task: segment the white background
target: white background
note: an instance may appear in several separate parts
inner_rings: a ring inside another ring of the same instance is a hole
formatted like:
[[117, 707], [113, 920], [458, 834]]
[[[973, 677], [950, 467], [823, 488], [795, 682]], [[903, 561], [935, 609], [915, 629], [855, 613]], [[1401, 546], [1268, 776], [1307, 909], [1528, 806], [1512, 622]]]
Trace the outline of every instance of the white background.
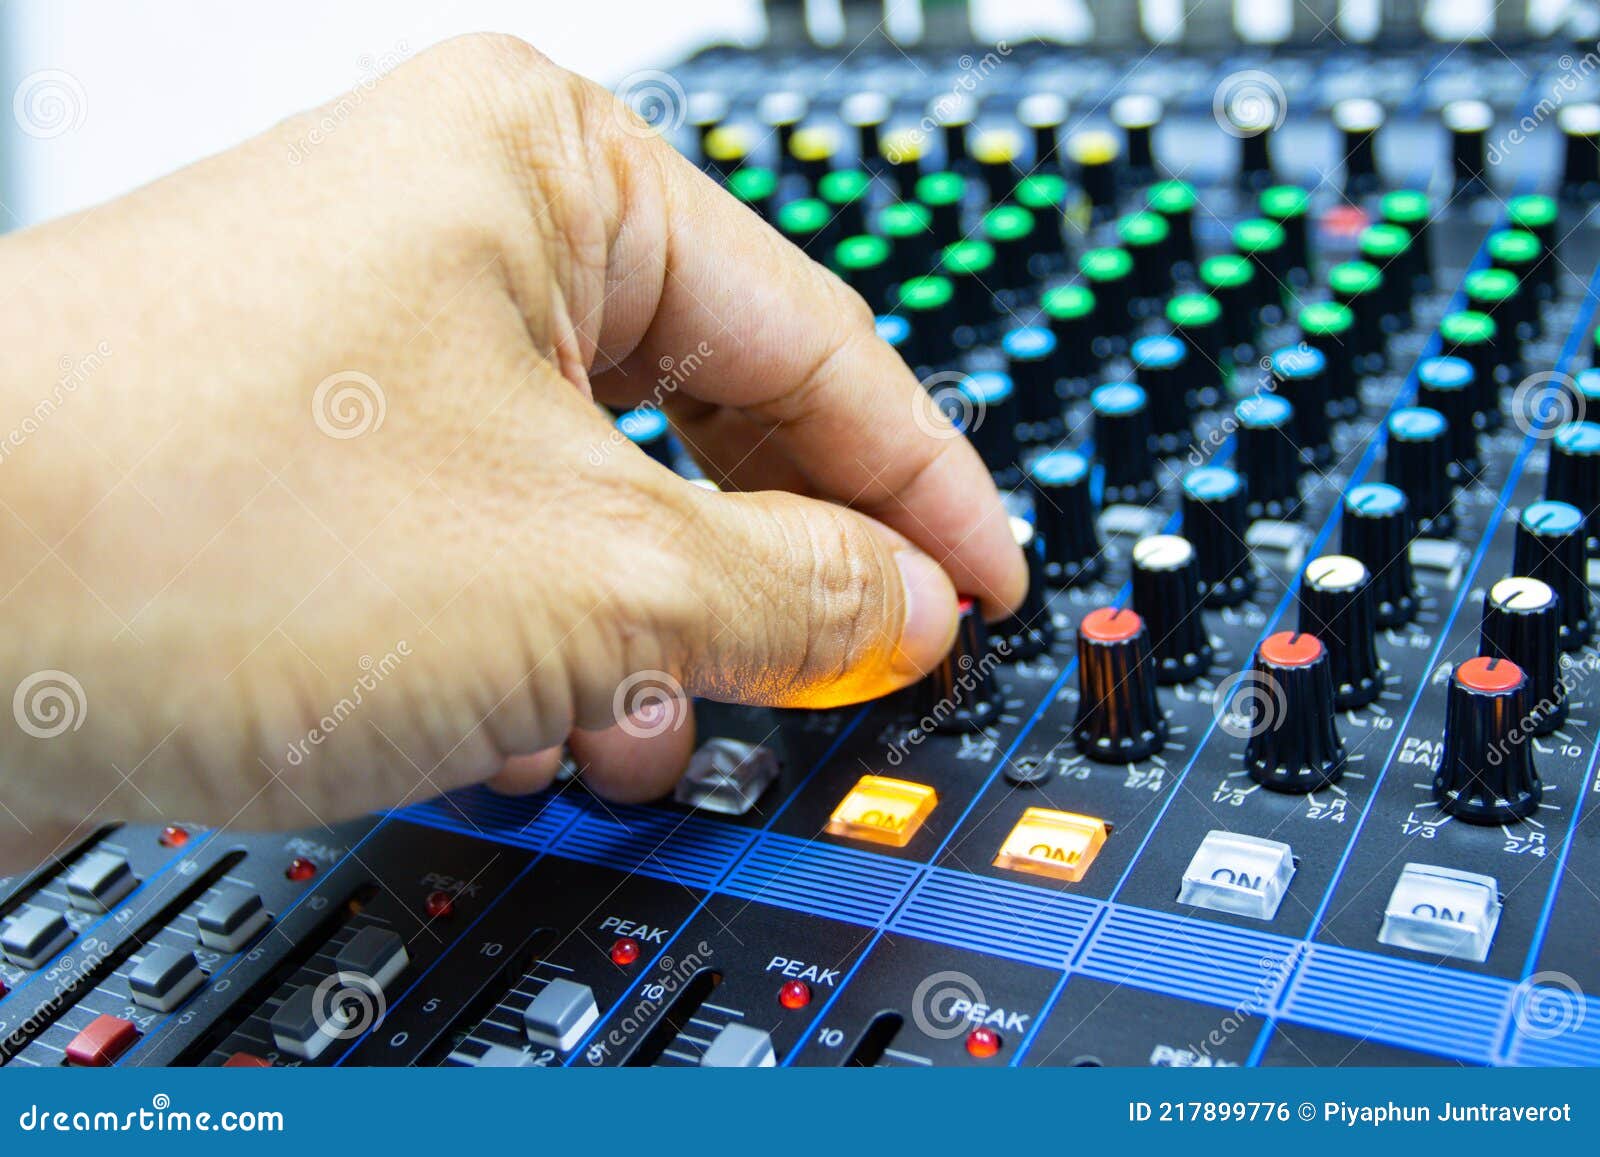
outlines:
[[[253, 0], [3, 0], [0, 17], [5, 52], [3, 96], [39, 73], [70, 78], [68, 96], [75, 101], [70, 130], [45, 140], [19, 132], [13, 117], [0, 115], [6, 167], [1, 224], [11, 229], [98, 202], [259, 131], [292, 112], [321, 102], [363, 81], [372, 61], [407, 55], [461, 31], [492, 29], [520, 34], [567, 66], [612, 84], [636, 69], [669, 65], [711, 39], [758, 40], [764, 26], [757, 0]], [[1069, 35], [1083, 26], [1081, 10], [1065, 0], [980, 0], [975, 6], [980, 34], [990, 38], [1034, 30]], [[1282, 27], [1290, 0], [1248, 0], [1245, 10], [1253, 27]], [[1472, 23], [1490, 0], [1451, 0], [1433, 7], [1456, 25]], [[894, 0], [891, 27], [898, 35], [916, 30], [919, 20], [912, 0]], [[1153, 0], [1156, 26], [1172, 21], [1182, 0]], [[1378, 0], [1354, 0], [1352, 8], [1372, 10]], [[1539, 0], [1535, 10], [1558, 7], [1563, 0]], [[811, 0], [827, 23], [827, 0]]]

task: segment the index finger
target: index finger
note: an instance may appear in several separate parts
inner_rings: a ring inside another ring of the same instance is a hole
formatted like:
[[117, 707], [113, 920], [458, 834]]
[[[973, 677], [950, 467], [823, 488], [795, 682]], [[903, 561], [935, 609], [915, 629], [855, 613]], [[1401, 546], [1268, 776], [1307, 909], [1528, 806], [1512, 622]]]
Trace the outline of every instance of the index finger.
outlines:
[[[940, 415], [899, 354], [877, 335], [870, 310], [858, 295], [788, 242], [661, 140], [647, 138], [633, 146], [599, 151], [627, 170], [617, 176], [625, 206], [608, 265], [607, 304], [598, 344], [596, 391], [658, 386], [662, 365], [680, 365], [689, 353], [697, 355], [694, 370], [673, 376], [672, 388], [702, 401], [738, 409], [769, 434], [765, 444], [787, 457], [816, 494], [867, 513], [898, 531], [942, 563], [960, 590], [979, 597], [991, 613], [1016, 608], [1027, 588], [1026, 568], [997, 491], [977, 452]], [[644, 295], [608, 283], [611, 276], [660, 288]]]

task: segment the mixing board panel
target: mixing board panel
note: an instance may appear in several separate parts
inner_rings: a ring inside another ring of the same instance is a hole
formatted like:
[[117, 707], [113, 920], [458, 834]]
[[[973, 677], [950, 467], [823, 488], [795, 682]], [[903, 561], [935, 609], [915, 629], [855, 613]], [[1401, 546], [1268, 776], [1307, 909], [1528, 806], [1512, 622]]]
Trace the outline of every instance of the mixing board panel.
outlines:
[[[968, 611], [955, 653], [922, 687], [854, 709], [812, 713], [697, 705], [701, 749], [678, 798], [627, 808], [592, 799], [574, 779], [530, 799], [469, 790], [365, 821], [286, 836], [109, 827], [31, 877], [0, 882], [0, 1063], [8, 1065], [1248, 1065], [1600, 1064], [1600, 831], [1592, 821], [1600, 698], [1590, 583], [1600, 528], [1599, 371], [1591, 371], [1600, 239], [1587, 211], [1600, 191], [1600, 111], [1583, 48], [1505, 27], [1493, 46], [1430, 43], [1395, 4], [1382, 46], [1239, 46], [1199, 10], [1185, 43], [1150, 47], [1107, 6], [1093, 45], [966, 43], [947, 6], [929, 6], [924, 44], [893, 46], [844, 4], [848, 54], [805, 46], [790, 5], [772, 5], [775, 48], [715, 49], [631, 86], [708, 172], [870, 300], [889, 338], [984, 455], [1012, 505], [1036, 581], [1018, 619], [989, 628]], [[618, 418], [643, 450], [689, 474], [695, 469], [658, 412]]]

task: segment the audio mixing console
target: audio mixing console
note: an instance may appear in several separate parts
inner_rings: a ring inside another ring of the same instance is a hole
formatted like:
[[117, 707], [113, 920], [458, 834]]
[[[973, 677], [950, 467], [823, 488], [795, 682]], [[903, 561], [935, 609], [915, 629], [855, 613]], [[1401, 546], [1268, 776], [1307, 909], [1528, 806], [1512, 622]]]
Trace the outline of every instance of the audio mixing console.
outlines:
[[[1388, 4], [1377, 41], [1347, 46], [1321, 24], [1334, 5], [1300, 2], [1288, 43], [1244, 45], [1204, 2], [1174, 43], [1144, 44], [1125, 4], [1099, 3], [1094, 41], [1076, 45], [972, 40], [954, 4], [927, 4], [922, 42], [890, 44], [869, 4], [844, 3], [844, 46], [812, 46], [791, 4], [772, 4], [768, 45], [712, 49], [648, 79], [662, 124], [715, 179], [866, 296], [889, 339], [976, 444], [1007, 494], [1035, 581], [1019, 617], [989, 628], [968, 610], [954, 654], [919, 688], [848, 711], [797, 712], [696, 705], [701, 750], [675, 798], [624, 808], [590, 798], [575, 779], [528, 799], [472, 789], [355, 823], [283, 836], [109, 826], [34, 875], [0, 882], [0, 1064], [590, 1066], [1600, 1064], [1599, 666], [1591, 579], [1600, 570], [1600, 376], [1592, 364], [1600, 233], [1587, 215], [1600, 191], [1599, 49], [1568, 34], [1536, 41], [1507, 3], [1492, 42], [1432, 42], [1409, 4]], [[694, 471], [660, 414], [647, 408], [618, 418], [623, 433], [663, 463]]]

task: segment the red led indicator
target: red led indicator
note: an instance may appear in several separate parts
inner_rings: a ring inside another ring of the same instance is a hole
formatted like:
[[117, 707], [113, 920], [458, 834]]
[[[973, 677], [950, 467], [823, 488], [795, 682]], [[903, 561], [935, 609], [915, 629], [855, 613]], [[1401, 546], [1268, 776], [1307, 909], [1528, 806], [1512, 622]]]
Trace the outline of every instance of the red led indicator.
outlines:
[[295, 857], [287, 867], [285, 874], [288, 879], [295, 882], [302, 882], [310, 879], [316, 875], [318, 869], [316, 864], [310, 859], [303, 857]]
[[182, 847], [190, 840], [190, 833], [185, 829], [175, 825], [167, 825], [161, 832], [158, 838], [161, 845], [172, 848]]
[[1468, 660], [1458, 665], [1455, 670], [1455, 678], [1463, 686], [1470, 690], [1485, 693], [1504, 693], [1516, 689], [1524, 680], [1524, 674], [1519, 666], [1510, 660], [1480, 656]]
[[1096, 609], [1085, 616], [1080, 625], [1080, 635], [1092, 641], [1106, 643], [1124, 642], [1133, 639], [1143, 626], [1142, 618], [1133, 610], [1107, 607]]
[[636, 939], [629, 937], [623, 937], [615, 941], [610, 950], [610, 957], [613, 963], [621, 968], [631, 965], [637, 961], [640, 955], [640, 944]]
[[959, 596], [958, 601], [958, 613], [965, 614], [973, 610], [976, 601], [970, 596]]
[[1263, 661], [1279, 667], [1304, 667], [1318, 661], [1324, 654], [1323, 644], [1312, 634], [1296, 631], [1283, 631], [1271, 635], [1261, 644], [1259, 653]]
[[971, 1056], [980, 1059], [988, 1059], [997, 1055], [1003, 1044], [1000, 1034], [992, 1028], [980, 1026], [971, 1030], [966, 1039], [966, 1049]]
[[437, 890], [428, 894], [424, 903], [426, 915], [431, 919], [442, 919], [451, 917], [454, 912], [454, 897], [451, 893], [441, 890]]
[[812, 992], [808, 984], [799, 980], [792, 980], [787, 982], [781, 987], [778, 999], [783, 1008], [790, 1010], [797, 1010], [806, 1007], [812, 999]]
[[1370, 219], [1363, 209], [1348, 205], [1330, 209], [1321, 217], [1321, 229], [1335, 236], [1353, 237], [1358, 235], [1370, 224]]

